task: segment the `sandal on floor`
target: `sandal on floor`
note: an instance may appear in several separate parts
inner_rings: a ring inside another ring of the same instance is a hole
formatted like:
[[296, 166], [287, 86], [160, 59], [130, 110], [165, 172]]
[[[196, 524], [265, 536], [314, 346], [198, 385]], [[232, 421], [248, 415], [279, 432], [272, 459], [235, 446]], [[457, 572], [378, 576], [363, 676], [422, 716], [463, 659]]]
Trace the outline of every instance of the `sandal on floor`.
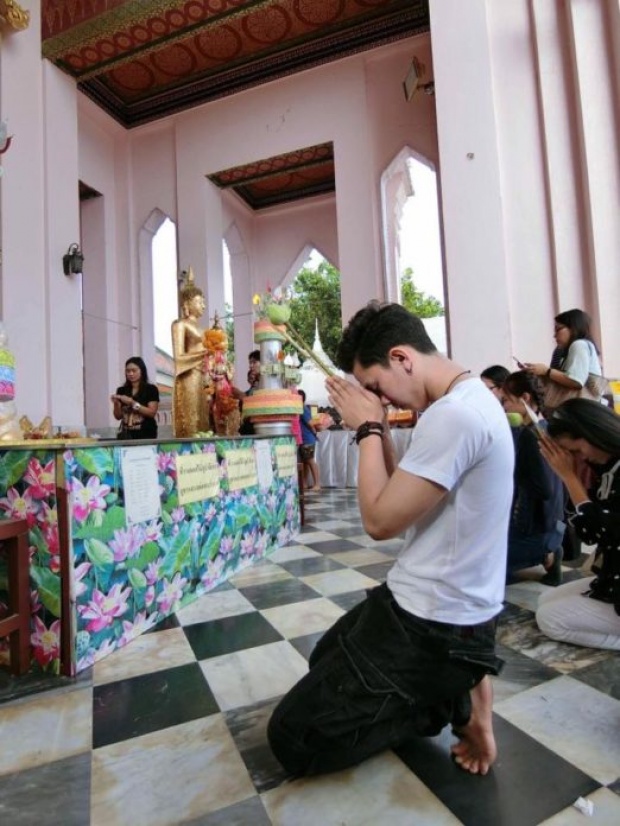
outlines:
[[556, 587], [562, 583], [563, 574], [562, 569], [563, 550], [561, 546], [553, 555], [553, 561], [550, 567], [545, 566], [546, 574], [540, 579], [541, 583], [552, 587]]

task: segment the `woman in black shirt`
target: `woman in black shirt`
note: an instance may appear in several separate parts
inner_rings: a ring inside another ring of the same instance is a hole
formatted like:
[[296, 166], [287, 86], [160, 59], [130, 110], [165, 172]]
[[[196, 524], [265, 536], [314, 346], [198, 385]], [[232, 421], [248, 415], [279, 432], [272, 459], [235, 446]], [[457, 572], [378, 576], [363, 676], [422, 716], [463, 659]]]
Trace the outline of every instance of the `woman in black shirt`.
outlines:
[[118, 434], [118, 439], [157, 439], [157, 423], [156, 419], [159, 403], [159, 392], [157, 386], [149, 383], [147, 369], [142, 357], [130, 357], [125, 364], [125, 384], [117, 388], [116, 393], [111, 396], [114, 417], [121, 422]]
[[[591, 647], [620, 650], [620, 419], [612, 410], [597, 402], [584, 399], [571, 399], [559, 406], [550, 416], [547, 436], [541, 440], [541, 452], [549, 464], [562, 479], [567, 489], [574, 511], [569, 520], [583, 543], [596, 546], [592, 571], [597, 576], [568, 583], [541, 597], [536, 616], [540, 629], [553, 639]], [[595, 471], [595, 483], [589, 491], [585, 489], [577, 465], [579, 459], [586, 461]]]

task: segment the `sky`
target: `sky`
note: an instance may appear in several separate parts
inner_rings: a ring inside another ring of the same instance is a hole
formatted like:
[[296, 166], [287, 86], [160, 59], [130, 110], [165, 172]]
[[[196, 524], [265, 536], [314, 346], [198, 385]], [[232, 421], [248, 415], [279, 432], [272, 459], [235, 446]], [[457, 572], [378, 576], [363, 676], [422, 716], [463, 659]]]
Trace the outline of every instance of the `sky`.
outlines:
[[154, 287], [153, 291], [154, 303], [155, 345], [172, 355], [171, 324], [178, 316], [177, 257], [176, 238], [176, 228], [172, 221], [167, 218], [153, 238], [152, 247], [153, 273]]
[[424, 164], [415, 162], [412, 169], [414, 195], [408, 198], [404, 210], [400, 241], [401, 245], [401, 265], [403, 270], [410, 266], [413, 271], [413, 279], [416, 287], [444, 303], [443, 278], [437, 193], [435, 178], [435, 172]]
[[[444, 303], [443, 279], [435, 173], [424, 164], [415, 162], [412, 169], [414, 194], [405, 203], [401, 233], [401, 270], [409, 267], [413, 270], [415, 287]], [[153, 240], [154, 313], [155, 317], [155, 345], [171, 354], [171, 322], [177, 318], [177, 258], [175, 225], [167, 218]], [[226, 303], [232, 305], [232, 289], [228, 251], [224, 244], [224, 290]], [[316, 250], [307, 263], [308, 267], [317, 264], [323, 259]], [[437, 346], [442, 348], [436, 337], [432, 335]]]

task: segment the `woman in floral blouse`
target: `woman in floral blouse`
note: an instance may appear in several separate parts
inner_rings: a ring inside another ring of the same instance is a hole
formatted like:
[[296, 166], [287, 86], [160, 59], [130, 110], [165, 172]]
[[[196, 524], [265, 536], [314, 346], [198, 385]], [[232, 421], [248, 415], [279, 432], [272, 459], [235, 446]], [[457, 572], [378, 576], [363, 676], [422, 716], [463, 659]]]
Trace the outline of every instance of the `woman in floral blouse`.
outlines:
[[[595, 576], [568, 583], [541, 597], [536, 616], [540, 630], [553, 639], [591, 647], [620, 650], [620, 418], [610, 409], [597, 402], [584, 399], [571, 399], [559, 406], [548, 419], [548, 435], [541, 439], [541, 454], [563, 480], [575, 511], [569, 519], [580, 539], [588, 545], [596, 545], [592, 570]], [[579, 459], [585, 460], [595, 471], [595, 485], [588, 492], [581, 481], [577, 463]]]

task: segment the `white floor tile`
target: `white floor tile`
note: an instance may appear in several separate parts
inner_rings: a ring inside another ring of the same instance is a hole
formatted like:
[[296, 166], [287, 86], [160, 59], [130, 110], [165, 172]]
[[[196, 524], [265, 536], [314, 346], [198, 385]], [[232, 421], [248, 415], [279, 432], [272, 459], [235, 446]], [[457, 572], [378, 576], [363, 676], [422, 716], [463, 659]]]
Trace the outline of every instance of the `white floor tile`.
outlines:
[[538, 741], [605, 786], [618, 778], [620, 763], [620, 722], [618, 701], [579, 681], [566, 677], [560, 677], [520, 693], [496, 705], [495, 711]]
[[284, 694], [302, 677], [308, 672], [307, 660], [289, 643], [284, 641], [269, 644], [208, 659], [199, 663], [221, 710], [224, 711], [248, 705]]

